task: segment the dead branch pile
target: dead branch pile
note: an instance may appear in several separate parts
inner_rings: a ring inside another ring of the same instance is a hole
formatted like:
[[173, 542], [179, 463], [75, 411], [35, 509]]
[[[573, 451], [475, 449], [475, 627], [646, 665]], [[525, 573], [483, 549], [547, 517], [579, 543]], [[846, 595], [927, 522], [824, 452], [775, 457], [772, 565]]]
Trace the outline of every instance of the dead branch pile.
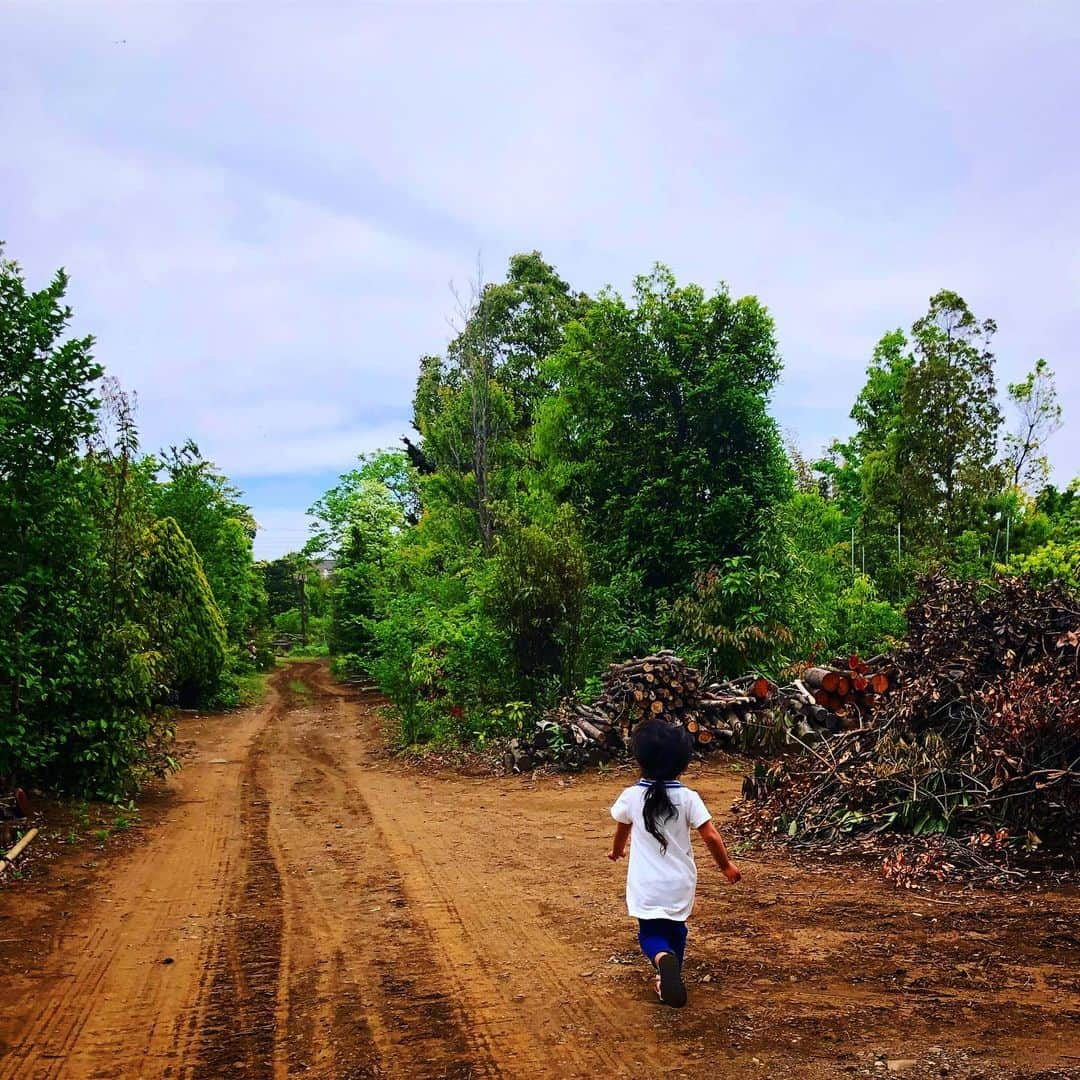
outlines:
[[855, 656], [836, 668], [812, 668], [790, 685], [781, 687], [754, 673], [731, 681], [705, 683], [701, 673], [668, 649], [653, 655], [611, 665], [602, 680], [603, 692], [591, 704], [568, 698], [543, 718], [531, 738], [512, 740], [505, 763], [513, 771], [528, 771], [544, 763], [574, 768], [608, 762], [625, 755], [630, 731], [643, 719], [657, 717], [686, 727], [701, 753], [720, 748], [746, 754], [779, 754], [790, 746], [799, 747], [814, 742], [826, 733], [859, 727], [878, 696], [886, 691], [891, 681], [884, 672], [873, 672]]
[[928, 848], [909, 849], [886, 864], [886, 875], [904, 883], [924, 872], [944, 877], [960, 862], [983, 861], [1001, 868], [1021, 862], [1033, 851], [1075, 853], [1080, 829], [1080, 603], [1059, 586], [1040, 591], [1021, 579], [999, 579], [989, 586], [932, 577], [922, 580], [919, 595], [908, 611], [909, 634], [905, 647], [888, 660], [899, 676], [899, 687], [875, 708], [871, 724], [824, 740], [804, 755], [757, 770], [744, 784], [744, 795], [757, 803], [749, 815], [758, 825], [798, 842], [823, 844], [889, 833], [940, 836], [939, 857], [928, 857]]

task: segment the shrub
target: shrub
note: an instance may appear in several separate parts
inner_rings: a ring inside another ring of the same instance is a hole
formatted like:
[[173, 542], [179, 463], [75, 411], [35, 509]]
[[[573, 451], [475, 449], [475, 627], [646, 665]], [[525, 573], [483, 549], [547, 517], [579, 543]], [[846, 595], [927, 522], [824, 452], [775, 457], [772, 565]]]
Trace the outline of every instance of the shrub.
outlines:
[[165, 518], [151, 525], [146, 538], [146, 584], [154, 599], [147, 620], [151, 638], [161, 656], [161, 680], [179, 704], [186, 706], [203, 705], [211, 701], [219, 689], [228, 659], [226, 629], [195, 550], [173, 519]]

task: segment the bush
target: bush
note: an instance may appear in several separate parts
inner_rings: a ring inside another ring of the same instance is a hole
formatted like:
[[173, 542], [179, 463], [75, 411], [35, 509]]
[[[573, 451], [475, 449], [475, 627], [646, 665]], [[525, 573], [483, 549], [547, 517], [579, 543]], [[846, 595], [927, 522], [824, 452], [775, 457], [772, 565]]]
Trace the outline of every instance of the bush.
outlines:
[[392, 702], [399, 721], [401, 742], [414, 743], [445, 739], [469, 740], [489, 727], [491, 709], [514, 698], [513, 660], [507, 639], [482, 608], [482, 601], [474, 590], [451, 606], [435, 606], [420, 595], [405, 595], [391, 603], [386, 616], [373, 627], [377, 655], [371, 666], [376, 681]]
[[881, 600], [871, 579], [859, 573], [850, 586], [843, 590], [838, 597], [836, 616], [837, 620], [836, 631], [838, 648], [846, 653], [851, 652], [867, 657], [891, 650], [903, 636], [906, 630], [906, 623], [902, 611], [886, 601]]
[[494, 556], [485, 568], [483, 591], [486, 609], [510, 644], [516, 676], [523, 695], [535, 698], [540, 687], [553, 683], [564, 691], [570, 689], [583, 666], [584, 624], [589, 597], [588, 561], [571, 512], [561, 513], [551, 529], [517, 520], [511, 521], [495, 539]]
[[226, 629], [195, 550], [173, 519], [165, 518], [155, 523], [148, 532], [146, 542], [146, 584], [154, 598], [154, 607], [147, 613], [150, 635], [161, 657], [160, 677], [178, 703], [184, 706], [204, 705], [213, 700], [219, 690], [228, 659]]
[[1073, 591], [1080, 591], [1080, 541], [1049, 541], [1028, 554], [1013, 558], [1009, 564], [1010, 572], [1025, 576], [1036, 586], [1045, 587], [1056, 581], [1060, 581]]

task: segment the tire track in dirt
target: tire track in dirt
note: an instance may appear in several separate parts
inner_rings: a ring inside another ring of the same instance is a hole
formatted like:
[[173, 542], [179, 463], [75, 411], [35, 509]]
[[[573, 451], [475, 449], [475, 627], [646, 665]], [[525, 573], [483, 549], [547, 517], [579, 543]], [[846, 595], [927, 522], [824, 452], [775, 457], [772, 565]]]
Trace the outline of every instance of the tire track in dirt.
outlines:
[[301, 914], [309, 935], [295, 935], [287, 942], [288, 1060], [291, 1070], [316, 1069], [319, 1075], [451, 1078], [492, 1077], [500, 1074], [458, 1003], [461, 995], [453, 974], [431, 952], [429, 930], [403, 890], [399, 871], [357, 790], [348, 783], [329, 754], [317, 748], [314, 732], [333, 724], [339, 705], [331, 696], [320, 705], [295, 702], [288, 721], [268, 732], [273, 760], [272, 828], [281, 849], [290, 907]]
[[176, 1075], [198, 1024], [198, 1005], [224, 897], [222, 884], [231, 878], [243, 832], [235, 809], [240, 789], [235, 762], [241, 760], [267, 713], [252, 713], [214, 730], [203, 753], [174, 781], [165, 820], [156, 827], [147, 844], [122, 859], [113, 877], [92, 895], [90, 905], [68, 922], [62, 920], [45, 961], [30, 976], [30, 989], [5, 1007], [0, 1023], [0, 1080], [43, 1080], [54, 1077], [129, 1077]]
[[[305, 752], [321, 766], [322, 790], [331, 784], [343, 790], [343, 803], [364, 829], [373, 831], [397, 872], [400, 903], [418, 914], [438, 966], [454, 975], [453, 992], [465, 1011], [471, 1040], [504, 1076], [595, 1076], [664, 1075], [680, 1066], [680, 1056], [660, 1051], [650, 1031], [656, 1007], [647, 1000], [634, 1002], [581, 980], [583, 965], [595, 965], [565, 940], [558, 926], [528, 911], [531, 889], [517, 876], [500, 871], [501, 850], [526, 838], [507, 833], [497, 812], [486, 814], [470, 806], [459, 821], [443, 807], [429, 807], [418, 779], [381, 766], [373, 709], [321, 684], [320, 690], [336, 698], [304, 738]], [[521, 956], [530, 958], [526, 970], [521, 969]], [[646, 1019], [645, 1030], [633, 1022]]]
[[209, 967], [211, 973], [195, 1060], [184, 1069], [184, 1076], [247, 1077], [256, 1080], [275, 1075], [276, 1026], [283, 930], [283, 904], [280, 874], [269, 840], [269, 802], [259, 778], [263, 756], [260, 746], [262, 735], [246, 762], [240, 787], [240, 817], [244, 839], [243, 869], [227, 902], [223, 931]]

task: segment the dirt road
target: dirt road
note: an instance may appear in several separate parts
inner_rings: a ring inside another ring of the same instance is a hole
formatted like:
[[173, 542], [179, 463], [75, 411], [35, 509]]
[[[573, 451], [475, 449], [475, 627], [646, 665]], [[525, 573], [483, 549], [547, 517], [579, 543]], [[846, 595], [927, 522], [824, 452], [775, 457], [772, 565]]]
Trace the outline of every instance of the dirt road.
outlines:
[[[705, 864], [690, 941], [690, 1005], [678, 1014], [656, 1004], [621, 903], [624, 868], [607, 863], [608, 804], [629, 776], [489, 780], [425, 774], [390, 760], [381, 749], [375, 701], [333, 686], [318, 663], [298, 663], [275, 674], [264, 706], [238, 715], [185, 721], [181, 736], [192, 744], [187, 767], [146, 808], [142, 840], [113, 856], [73, 855], [0, 893], [0, 956], [5, 972], [0, 1032], [0, 1080], [58, 1077], [382, 1077], [408, 1079], [482, 1077], [817, 1077], [886, 1075], [980, 1077], [1080, 1077], [1080, 901], [1075, 894], [930, 898], [896, 892], [872, 874], [846, 866], [832, 870], [747, 854], [744, 884], [730, 889]], [[709, 765], [689, 777], [722, 819], [740, 780], [729, 768]]]

